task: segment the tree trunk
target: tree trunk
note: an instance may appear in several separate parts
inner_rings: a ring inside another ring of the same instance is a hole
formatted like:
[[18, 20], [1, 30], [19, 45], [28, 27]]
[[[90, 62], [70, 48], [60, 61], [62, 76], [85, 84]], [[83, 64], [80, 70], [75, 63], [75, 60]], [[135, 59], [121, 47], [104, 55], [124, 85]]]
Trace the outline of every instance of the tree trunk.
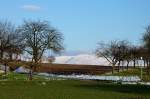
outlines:
[[124, 61], [122, 61], [122, 72], [124, 69]]
[[112, 67], [112, 74], [114, 74], [115, 70], [115, 64], [113, 62]]
[[135, 58], [133, 61], [134, 65], [134, 69], [135, 67]]
[[[19, 56], [19, 54], [16, 54], [16, 56], [15, 56], [15, 60], [18, 60], [18, 56]], [[19, 60], [20, 60], [20, 59]]]
[[6, 63], [4, 64], [5, 68], [5, 75], [7, 75], [7, 68]]
[[29, 76], [29, 80], [32, 80], [33, 76], [32, 78], [32, 67], [34, 66], [30, 66]]
[[4, 79], [6, 79], [7, 71], [7, 67], [5, 62], [4, 64], [5, 68], [4, 71], [4, 75], [5, 73]]
[[0, 57], [0, 59], [3, 59], [3, 56], [4, 52], [5, 51], [1, 50]]
[[11, 53], [9, 53], [9, 59], [12, 60], [13, 60], [13, 54]]
[[127, 61], [127, 71], [129, 66], [129, 61]]
[[148, 65], [148, 60], [146, 60], [147, 68], [149, 64]]
[[144, 61], [144, 68], [146, 63], [145, 61], [146, 60], [142, 60]]
[[120, 62], [119, 60], [118, 67], [118, 73], [120, 70]]

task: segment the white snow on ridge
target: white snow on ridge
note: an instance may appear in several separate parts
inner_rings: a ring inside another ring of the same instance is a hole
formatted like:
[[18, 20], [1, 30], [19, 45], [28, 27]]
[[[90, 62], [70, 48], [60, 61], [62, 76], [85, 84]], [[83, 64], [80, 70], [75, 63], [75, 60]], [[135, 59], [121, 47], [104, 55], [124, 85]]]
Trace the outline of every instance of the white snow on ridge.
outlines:
[[80, 54], [82, 55], [70, 56], [60, 56], [56, 57], [56, 59], [54, 63], [61, 64], [76, 64], [91, 65], [107, 65], [108, 66], [109, 65], [108, 61], [104, 58], [101, 57], [99, 58], [94, 55], [90, 54]]
[[57, 56], [59, 57], [55, 57], [55, 62], [53, 63], [61, 63], [59, 64], [65, 63], [74, 56]]

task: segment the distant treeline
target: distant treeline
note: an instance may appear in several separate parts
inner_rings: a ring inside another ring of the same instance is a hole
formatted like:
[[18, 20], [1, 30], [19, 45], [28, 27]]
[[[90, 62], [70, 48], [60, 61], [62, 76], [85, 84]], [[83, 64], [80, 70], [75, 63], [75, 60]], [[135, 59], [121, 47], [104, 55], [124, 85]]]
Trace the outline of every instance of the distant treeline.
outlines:
[[142, 42], [143, 42], [140, 46], [138, 45], [133, 45], [127, 40], [114, 40], [107, 44], [99, 42], [98, 45], [98, 46], [95, 52], [98, 57], [102, 57], [106, 58], [109, 63], [112, 64], [113, 69], [116, 65], [120, 68], [120, 64], [122, 63], [126, 64], [128, 70], [129, 64], [130, 63], [132, 62], [134, 67], [139, 66], [139, 64], [137, 64], [139, 60], [143, 61], [144, 67], [146, 67], [149, 74], [150, 70], [149, 71], [150, 67], [150, 24], [145, 30], [145, 31], [142, 36]]

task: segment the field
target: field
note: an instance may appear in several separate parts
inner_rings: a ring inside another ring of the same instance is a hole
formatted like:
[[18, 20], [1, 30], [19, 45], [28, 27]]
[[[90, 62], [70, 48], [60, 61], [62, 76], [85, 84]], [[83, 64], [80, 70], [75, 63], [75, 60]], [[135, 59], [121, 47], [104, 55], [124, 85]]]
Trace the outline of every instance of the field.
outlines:
[[0, 82], [0, 99], [150, 99], [150, 86], [136, 85], [124, 85], [110, 84], [106, 84], [98, 82], [92, 81], [80, 81], [68, 80], [64, 80], [62, 81], [50, 81], [46, 82], [40, 81], [6, 81], [8, 82], [4, 81]]
[[[99, 75], [104, 74], [108, 72], [112, 72], [112, 66], [95, 65], [88, 65], [72, 64], [58, 64], [44, 63], [40, 63], [42, 64], [38, 64], [38, 66], [35, 66], [38, 68], [34, 69], [36, 68], [32, 69], [37, 72], [55, 73], [56, 74], [86, 74]], [[13, 62], [9, 64], [9, 67], [13, 68], [11, 69], [14, 70], [18, 67], [21, 66], [25, 66], [29, 68], [26, 64], [28, 63], [22, 62]], [[118, 71], [118, 66], [117, 67], [116, 65], [115, 70]]]
[[[85, 65], [69, 64], [56, 64], [42, 63], [41, 65], [40, 63], [40, 68], [37, 70], [40, 72], [48, 72], [52, 73], [65, 74], [70, 74], [74, 73], [79, 74], [95, 74], [93, 75], [98, 74], [103, 74], [107, 72], [111, 72], [112, 70], [112, 66], [108, 66], [92, 65]], [[116, 68], [117, 70], [117, 67]]]
[[[121, 76], [137, 76], [141, 77], [141, 69], [137, 68], [135, 68], [133, 69], [125, 70], [118, 73], [119, 72], [117, 72], [113, 74], [109, 74], [107, 75]], [[143, 69], [142, 72], [142, 80], [147, 82], [148, 81], [149, 83], [150, 79], [150, 75], [147, 74], [146, 69]]]
[[[33, 81], [28, 81], [27, 76], [29, 75], [25, 74], [19, 74], [11, 72], [10, 72], [6, 75], [7, 80], [3, 79], [3, 76], [1, 76], [0, 87], [0, 99], [150, 99], [150, 86], [140, 85], [141, 84], [133, 85], [122, 85], [120, 84], [97, 81], [82, 80], [62, 80], [58, 79], [54, 80], [46, 80], [40, 76], [34, 75], [34, 77]], [[91, 67], [85, 66], [87, 67], [82, 66], [76, 67], [78, 66], [72, 66], [70, 67], [65, 65], [63, 68], [58, 65], [54, 66], [49, 66], [47, 70], [54, 71], [63, 71], [67, 72], [70, 70], [82, 72], [86, 70], [90, 70], [93, 72], [104, 70], [109, 70], [110, 67], [102, 68], [104, 67]], [[114, 75], [125, 76], [136, 75], [140, 76], [140, 69], [130, 69], [127, 71], [122, 71], [118, 73], [112, 74]], [[144, 80], [149, 82], [149, 79], [147, 80], [147, 76], [145, 70], [143, 70], [143, 76]], [[107, 75], [112, 75], [111, 73]]]

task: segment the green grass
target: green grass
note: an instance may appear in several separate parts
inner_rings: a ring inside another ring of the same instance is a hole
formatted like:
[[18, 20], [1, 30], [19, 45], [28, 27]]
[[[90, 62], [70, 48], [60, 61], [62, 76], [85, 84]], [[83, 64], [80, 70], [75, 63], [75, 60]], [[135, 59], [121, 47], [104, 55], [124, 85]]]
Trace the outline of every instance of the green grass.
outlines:
[[[137, 69], [132, 69], [121, 71], [118, 73], [118, 72], [113, 74], [113, 75], [124, 76], [132, 76], [130, 75], [136, 76], [140, 76], [140, 69], [139, 69], [135, 68]], [[145, 72], [144, 73], [145, 75]]]
[[[117, 72], [113, 74], [109, 74], [107, 75], [121, 76], [139, 76], [140, 78], [141, 75], [141, 69], [137, 68], [133, 69], [131, 69], [118, 72]], [[150, 81], [150, 75], [147, 74], [145, 69], [142, 70], [143, 71], [142, 76], [143, 76], [142, 80], [145, 81]]]
[[47, 81], [45, 86], [42, 83], [42, 81], [4, 81], [0, 82], [0, 99], [150, 99], [150, 86], [136, 85], [122, 85], [110, 84], [106, 84], [98, 82], [90, 81], [78, 81], [70, 80], [67, 80], [63, 81]]
[[[24, 81], [28, 80], [28, 74], [22, 74], [10, 72], [8, 73], [7, 73], [6, 77], [3, 73], [3, 75], [0, 75], [0, 80], [14, 81]], [[45, 80], [43, 77], [35, 75], [33, 75], [33, 80]]]

